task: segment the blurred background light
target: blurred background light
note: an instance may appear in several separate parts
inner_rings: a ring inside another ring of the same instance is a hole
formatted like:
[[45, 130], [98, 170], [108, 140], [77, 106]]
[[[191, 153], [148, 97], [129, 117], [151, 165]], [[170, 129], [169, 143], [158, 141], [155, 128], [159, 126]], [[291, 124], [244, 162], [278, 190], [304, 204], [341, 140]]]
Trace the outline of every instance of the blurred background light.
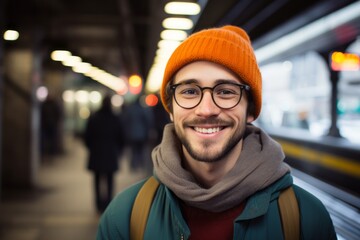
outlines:
[[75, 101], [75, 92], [71, 90], [65, 90], [62, 95], [62, 98], [64, 102], [71, 103]]
[[15, 30], [8, 30], [6, 31], [5, 31], [3, 36], [4, 40], [9, 41], [14, 41], [18, 39], [19, 37], [19, 32], [18, 32]]
[[164, 11], [169, 14], [186, 15], [195, 15], [199, 14], [201, 9], [199, 5], [197, 3], [185, 2], [170, 2], [166, 4], [164, 8]]
[[48, 91], [47, 87], [44, 86], [40, 86], [36, 91], [36, 96], [38, 100], [42, 102], [45, 101], [48, 95]]
[[113, 95], [111, 99], [111, 102], [114, 107], [121, 107], [123, 105], [124, 101], [124, 97], [120, 95], [116, 94], [117, 95]]
[[192, 28], [193, 28], [193, 23], [191, 19], [185, 18], [180, 18], [170, 17], [172, 18], [167, 18], [163, 20], [162, 25], [164, 28], [171, 29], [188, 30]]
[[179, 30], [163, 30], [160, 35], [162, 39], [169, 40], [173, 40], [182, 41], [187, 38], [187, 33], [185, 31]]
[[145, 101], [146, 105], [152, 107], [156, 106], [158, 102], [159, 101], [157, 96], [154, 94], [150, 94], [146, 96]]
[[56, 50], [51, 53], [51, 59], [55, 61], [64, 61], [66, 58], [71, 56], [71, 52], [70, 51], [62, 50]]
[[89, 108], [85, 106], [81, 106], [79, 109], [79, 116], [81, 119], [85, 119], [89, 118], [91, 112], [90, 112]]
[[99, 93], [101, 92], [95, 91], [91, 91], [89, 95], [89, 98], [90, 102], [95, 103], [93, 104], [97, 104], [101, 102], [102, 98], [101, 94]]
[[80, 103], [87, 103], [89, 100], [89, 94], [88, 92], [83, 90], [78, 90], [80, 91], [76, 91], [75, 96], [76, 101]]
[[71, 55], [72, 56], [65, 57], [65, 58], [62, 62], [63, 65], [66, 66], [72, 67], [76, 65], [76, 64], [81, 62], [83, 60], [80, 57]]

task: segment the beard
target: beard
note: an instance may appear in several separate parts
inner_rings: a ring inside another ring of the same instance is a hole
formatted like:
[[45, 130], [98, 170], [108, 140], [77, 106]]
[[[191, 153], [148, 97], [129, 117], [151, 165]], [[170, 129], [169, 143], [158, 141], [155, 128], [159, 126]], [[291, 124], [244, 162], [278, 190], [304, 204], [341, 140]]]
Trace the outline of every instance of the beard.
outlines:
[[[241, 140], [244, 136], [246, 125], [245, 121], [241, 121], [239, 126], [234, 133], [224, 140], [221, 146], [219, 146], [219, 143], [211, 140], [205, 140], [200, 143], [200, 148], [196, 149], [190, 138], [186, 137], [184, 133], [176, 123], [175, 125], [175, 130], [179, 140], [192, 158], [198, 161], [203, 162], [208, 162], [208, 163], [220, 161], [228, 155]], [[184, 123], [182, 129], [195, 124], [219, 124], [224, 122], [217, 119], [209, 119], [205, 120], [198, 120]], [[234, 123], [228, 123], [227, 121], [227, 126], [233, 127]]]

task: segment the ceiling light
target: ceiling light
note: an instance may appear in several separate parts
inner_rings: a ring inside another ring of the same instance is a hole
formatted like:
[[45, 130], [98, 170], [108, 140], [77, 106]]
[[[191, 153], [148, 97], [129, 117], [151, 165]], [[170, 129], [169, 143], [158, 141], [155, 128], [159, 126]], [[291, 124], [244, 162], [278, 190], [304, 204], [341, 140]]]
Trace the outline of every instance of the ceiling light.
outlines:
[[156, 50], [156, 55], [159, 56], [169, 56], [173, 53], [175, 49], [167, 48], [160, 48]]
[[162, 23], [162, 25], [164, 28], [171, 29], [190, 30], [189, 29], [193, 28], [193, 24], [192, 20], [191, 20], [187, 18], [166, 18]]
[[69, 51], [61, 50], [56, 50], [51, 53], [51, 59], [55, 61], [64, 61], [66, 58], [71, 56], [71, 53]]
[[18, 32], [14, 30], [9, 30], [5, 31], [5, 32], [3, 36], [4, 40], [9, 41], [14, 41], [18, 39], [19, 37], [19, 32]]
[[171, 55], [172, 54], [167, 54], [169, 55], [156, 55], [154, 58], [154, 64], [159, 65], [166, 65], [166, 64], [169, 59]]
[[187, 38], [187, 33], [185, 31], [179, 30], [163, 30], [161, 33], [161, 38], [167, 40], [173, 40], [182, 41]]
[[79, 62], [81, 63], [78, 63], [72, 67], [72, 69], [74, 72], [81, 73], [86, 73], [90, 71], [92, 66], [91, 65], [90, 63], [83, 62]]
[[62, 62], [63, 65], [66, 66], [72, 67], [76, 65], [78, 63], [82, 61], [83, 60], [79, 57], [77, 56], [69, 56], [65, 58]]
[[181, 42], [180, 41], [166, 40], [160, 40], [158, 43], [158, 47], [161, 48], [168, 48], [166, 49], [170, 48], [174, 49], [178, 47], [179, 46]]
[[148, 77], [146, 83], [146, 90], [150, 92], [155, 92], [159, 91], [160, 87], [162, 83], [162, 79], [164, 72], [164, 67], [158, 67], [153, 65], [148, 74]]
[[170, 2], [166, 4], [164, 9], [166, 13], [170, 14], [187, 15], [195, 15], [199, 14], [201, 9], [199, 5], [197, 3], [183, 2]]

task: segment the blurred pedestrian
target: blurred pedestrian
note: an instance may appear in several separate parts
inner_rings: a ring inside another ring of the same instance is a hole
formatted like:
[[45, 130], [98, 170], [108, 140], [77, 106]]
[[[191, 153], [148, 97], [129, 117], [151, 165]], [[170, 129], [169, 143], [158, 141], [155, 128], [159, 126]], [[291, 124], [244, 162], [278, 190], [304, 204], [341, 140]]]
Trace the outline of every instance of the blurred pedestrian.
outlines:
[[145, 167], [145, 162], [148, 158], [150, 162], [149, 156], [146, 151], [149, 140], [149, 133], [152, 126], [152, 117], [151, 112], [144, 108], [140, 103], [140, 99], [137, 99], [135, 102], [129, 105], [124, 108], [123, 118], [126, 125], [126, 141], [129, 147], [131, 152], [131, 156], [130, 165], [132, 170], [138, 170]]
[[[154, 121], [154, 125], [153, 127], [156, 135], [155, 136], [155, 141], [154, 139], [155, 146], [159, 144], [160, 144], [163, 135], [163, 131], [166, 124], [170, 123], [170, 119], [169, 115], [163, 107], [161, 103], [159, 101], [159, 103], [155, 105], [152, 109], [153, 109]], [[159, 96], [158, 96], [159, 98], [161, 97]]]
[[84, 136], [85, 143], [89, 152], [88, 169], [94, 173], [94, 187], [96, 206], [98, 211], [102, 212], [111, 200], [113, 196], [114, 174], [119, 169], [119, 158], [123, 148], [123, 137], [124, 137], [121, 123], [117, 115], [112, 111], [111, 97], [108, 95], [103, 99], [101, 108], [90, 117], [87, 123]]
[[46, 99], [41, 105], [41, 150], [42, 154], [47, 155], [55, 155], [61, 152], [61, 136], [60, 131], [61, 133], [62, 110], [59, 104], [54, 97], [49, 95]]

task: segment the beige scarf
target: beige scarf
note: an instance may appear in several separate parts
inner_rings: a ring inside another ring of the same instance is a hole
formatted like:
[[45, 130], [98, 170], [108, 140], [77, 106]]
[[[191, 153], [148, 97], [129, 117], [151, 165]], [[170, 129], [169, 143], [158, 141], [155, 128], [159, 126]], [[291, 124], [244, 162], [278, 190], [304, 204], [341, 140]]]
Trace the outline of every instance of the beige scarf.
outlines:
[[174, 126], [172, 123], [165, 126], [162, 142], [152, 151], [152, 158], [154, 166], [154, 173], [157, 178], [170, 189], [182, 200], [191, 206], [213, 212], [221, 212], [236, 206], [256, 192], [268, 186], [290, 171], [289, 166], [283, 162], [284, 156], [281, 146], [260, 129], [252, 125], [248, 125], [246, 131], [242, 151], [237, 162], [231, 171], [219, 182], [210, 188], [202, 188], [197, 182], [190, 172], [183, 168], [181, 162], [181, 144], [176, 135]]

